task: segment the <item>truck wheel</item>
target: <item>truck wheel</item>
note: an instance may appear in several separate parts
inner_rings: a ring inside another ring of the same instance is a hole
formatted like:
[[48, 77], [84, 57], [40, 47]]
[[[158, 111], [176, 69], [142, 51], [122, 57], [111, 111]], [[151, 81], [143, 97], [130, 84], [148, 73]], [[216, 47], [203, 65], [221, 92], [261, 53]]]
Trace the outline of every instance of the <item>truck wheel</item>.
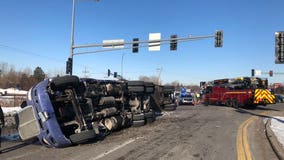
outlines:
[[164, 105], [164, 110], [167, 111], [172, 111], [176, 110], [176, 105], [174, 104], [168, 104]]
[[146, 119], [145, 118], [144, 114], [142, 113], [138, 114], [134, 114], [133, 117], [133, 121], [138, 121]]
[[145, 88], [144, 90], [144, 86], [128, 86], [128, 91], [131, 92], [144, 92]]
[[65, 76], [61, 77], [56, 77], [52, 79], [53, 85], [54, 83], [55, 87], [60, 87], [58, 88], [62, 87], [69, 86], [77, 87], [79, 84], [79, 78], [76, 76]]
[[231, 105], [233, 108], [239, 108], [239, 104], [237, 99], [233, 99], [235, 100], [232, 100]]
[[146, 124], [149, 124], [154, 122], [155, 120], [155, 118], [153, 117], [149, 118], [146, 119]]
[[163, 88], [163, 92], [173, 92], [175, 90], [174, 86], [164, 86]]
[[72, 143], [74, 144], [78, 144], [86, 142], [91, 139], [95, 138], [96, 136], [95, 131], [93, 130], [86, 130], [84, 131], [83, 131], [80, 133], [70, 135], [70, 137], [69, 137]]
[[204, 104], [206, 106], [208, 106], [210, 102], [211, 101], [207, 98], [206, 97]]
[[147, 93], [151, 93], [149, 94], [154, 93], [154, 87], [146, 86], [145, 91]]
[[154, 114], [154, 113], [151, 109], [149, 112], [145, 113], [144, 114], [145, 118], [151, 118], [155, 117]]
[[146, 125], [145, 124], [145, 120], [139, 120], [137, 121], [133, 121], [132, 127], [133, 126], [134, 127], [138, 127]]
[[148, 93], [154, 93], [154, 84], [151, 82], [145, 82], [144, 84], [145, 88], [145, 92]]
[[146, 124], [153, 123], [155, 120], [155, 112], [151, 110], [149, 112], [145, 113], [144, 112], [146, 123]]
[[231, 107], [232, 105], [232, 101], [228, 99], [229, 100], [226, 100], [225, 104], [227, 107]]
[[144, 86], [144, 81], [128, 81], [128, 86]]

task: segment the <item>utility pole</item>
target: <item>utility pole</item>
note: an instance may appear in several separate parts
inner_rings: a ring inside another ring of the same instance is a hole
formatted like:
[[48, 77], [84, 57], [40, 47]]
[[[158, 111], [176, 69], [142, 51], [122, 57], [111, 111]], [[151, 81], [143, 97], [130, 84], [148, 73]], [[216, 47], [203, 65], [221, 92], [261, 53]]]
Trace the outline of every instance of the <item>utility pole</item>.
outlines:
[[87, 74], [88, 73], [90, 72], [88, 71], [86, 66], [85, 66], [83, 71], [82, 72], [84, 73], [84, 77], [87, 78], [88, 77]]
[[123, 69], [124, 61], [124, 57], [125, 53], [123, 53], [121, 59], [121, 81], [123, 78]]
[[158, 85], [162, 84], [161, 83], [161, 78], [160, 80], [161, 73], [163, 69], [162, 67], [158, 68], [157, 69], [158, 73], [159, 71], [158, 76]]

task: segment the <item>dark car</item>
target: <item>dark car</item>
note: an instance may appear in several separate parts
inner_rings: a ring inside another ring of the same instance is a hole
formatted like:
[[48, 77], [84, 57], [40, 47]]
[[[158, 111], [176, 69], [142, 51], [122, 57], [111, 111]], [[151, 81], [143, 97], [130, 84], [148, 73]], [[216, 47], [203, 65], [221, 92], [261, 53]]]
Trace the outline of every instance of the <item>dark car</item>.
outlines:
[[284, 103], [284, 97], [281, 95], [280, 94], [276, 94], [275, 97], [275, 102], [278, 103]]

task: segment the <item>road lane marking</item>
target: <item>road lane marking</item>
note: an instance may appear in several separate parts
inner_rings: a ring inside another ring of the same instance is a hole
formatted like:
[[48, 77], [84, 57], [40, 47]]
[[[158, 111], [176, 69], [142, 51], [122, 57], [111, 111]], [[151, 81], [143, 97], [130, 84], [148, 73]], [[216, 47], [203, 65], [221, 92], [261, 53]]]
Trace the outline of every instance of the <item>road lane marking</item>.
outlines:
[[[238, 160], [252, 160], [252, 157], [249, 144], [248, 141], [248, 133], [247, 129], [249, 125], [257, 119], [257, 116], [252, 116], [252, 117], [248, 119], [243, 123], [241, 125], [238, 129], [237, 140], [237, 154]], [[259, 114], [260, 115], [264, 116], [270, 113], [269, 112], [269, 111], [265, 111]]]
[[251, 160], [252, 158], [250, 152], [250, 148], [247, 139], [247, 127], [254, 121], [255, 117], [252, 117], [248, 119], [239, 127], [238, 131], [237, 142], [238, 159], [239, 160]]
[[105, 156], [119, 149], [124, 147], [129, 144], [139, 139], [144, 138], [142, 137], [138, 137], [134, 139], [131, 139], [119, 145], [112, 149], [105, 152], [101, 154], [96, 157], [95, 157], [88, 160], [97, 160], [104, 157]]

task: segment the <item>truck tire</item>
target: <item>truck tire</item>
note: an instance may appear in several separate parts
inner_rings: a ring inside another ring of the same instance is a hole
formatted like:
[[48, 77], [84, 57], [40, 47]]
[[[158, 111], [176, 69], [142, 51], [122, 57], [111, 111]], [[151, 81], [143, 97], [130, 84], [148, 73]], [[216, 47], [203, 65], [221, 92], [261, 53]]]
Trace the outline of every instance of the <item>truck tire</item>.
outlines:
[[95, 131], [93, 130], [86, 130], [84, 131], [83, 131], [80, 133], [70, 135], [70, 137], [69, 137], [71, 142], [74, 144], [78, 144], [86, 142], [91, 139], [95, 138], [96, 136]]
[[145, 124], [145, 120], [140, 120], [138, 121], [133, 121], [132, 127], [133, 126], [134, 127], [138, 127], [146, 125]]
[[133, 117], [133, 121], [136, 121], [145, 120], [145, 117], [143, 113], [139, 113], [141, 114], [134, 114]]
[[232, 105], [232, 101], [229, 99], [227, 99], [225, 103], [225, 104], [227, 107], [231, 107]]
[[149, 118], [146, 119], [146, 124], [149, 124], [154, 122], [155, 120], [155, 118], [153, 117]]
[[163, 92], [173, 92], [175, 90], [174, 87], [175, 86], [164, 86], [163, 88]]
[[79, 85], [79, 78], [76, 76], [64, 76], [62, 77], [56, 77], [52, 79], [52, 81], [55, 87], [57, 88], [66, 87], [64, 86], [69, 86], [78, 87]]
[[144, 81], [128, 81], [127, 85], [128, 83], [128, 86], [144, 86]]
[[145, 89], [144, 86], [128, 86], [128, 91], [131, 92], [144, 92]]
[[167, 111], [172, 111], [176, 110], [176, 105], [174, 104], [168, 104], [164, 105], [164, 110]]
[[155, 112], [151, 110], [152, 111], [150, 111], [146, 113], [144, 113], [146, 122], [146, 124], [153, 123], [155, 120]]
[[206, 98], [204, 101], [204, 105], [207, 106], [211, 103], [210, 102], [209, 98]]
[[239, 103], [237, 99], [233, 99], [231, 102], [231, 106], [234, 108], [239, 108]]
[[151, 82], [145, 82], [144, 84], [145, 88], [145, 92], [147, 93], [151, 93], [149, 94], [154, 93], [154, 84]]
[[149, 112], [145, 113], [144, 114], [145, 118], [150, 118], [155, 117], [154, 114], [154, 113], [151, 109]]
[[146, 86], [145, 88], [145, 92], [150, 94], [153, 93], [154, 93], [154, 87]]

